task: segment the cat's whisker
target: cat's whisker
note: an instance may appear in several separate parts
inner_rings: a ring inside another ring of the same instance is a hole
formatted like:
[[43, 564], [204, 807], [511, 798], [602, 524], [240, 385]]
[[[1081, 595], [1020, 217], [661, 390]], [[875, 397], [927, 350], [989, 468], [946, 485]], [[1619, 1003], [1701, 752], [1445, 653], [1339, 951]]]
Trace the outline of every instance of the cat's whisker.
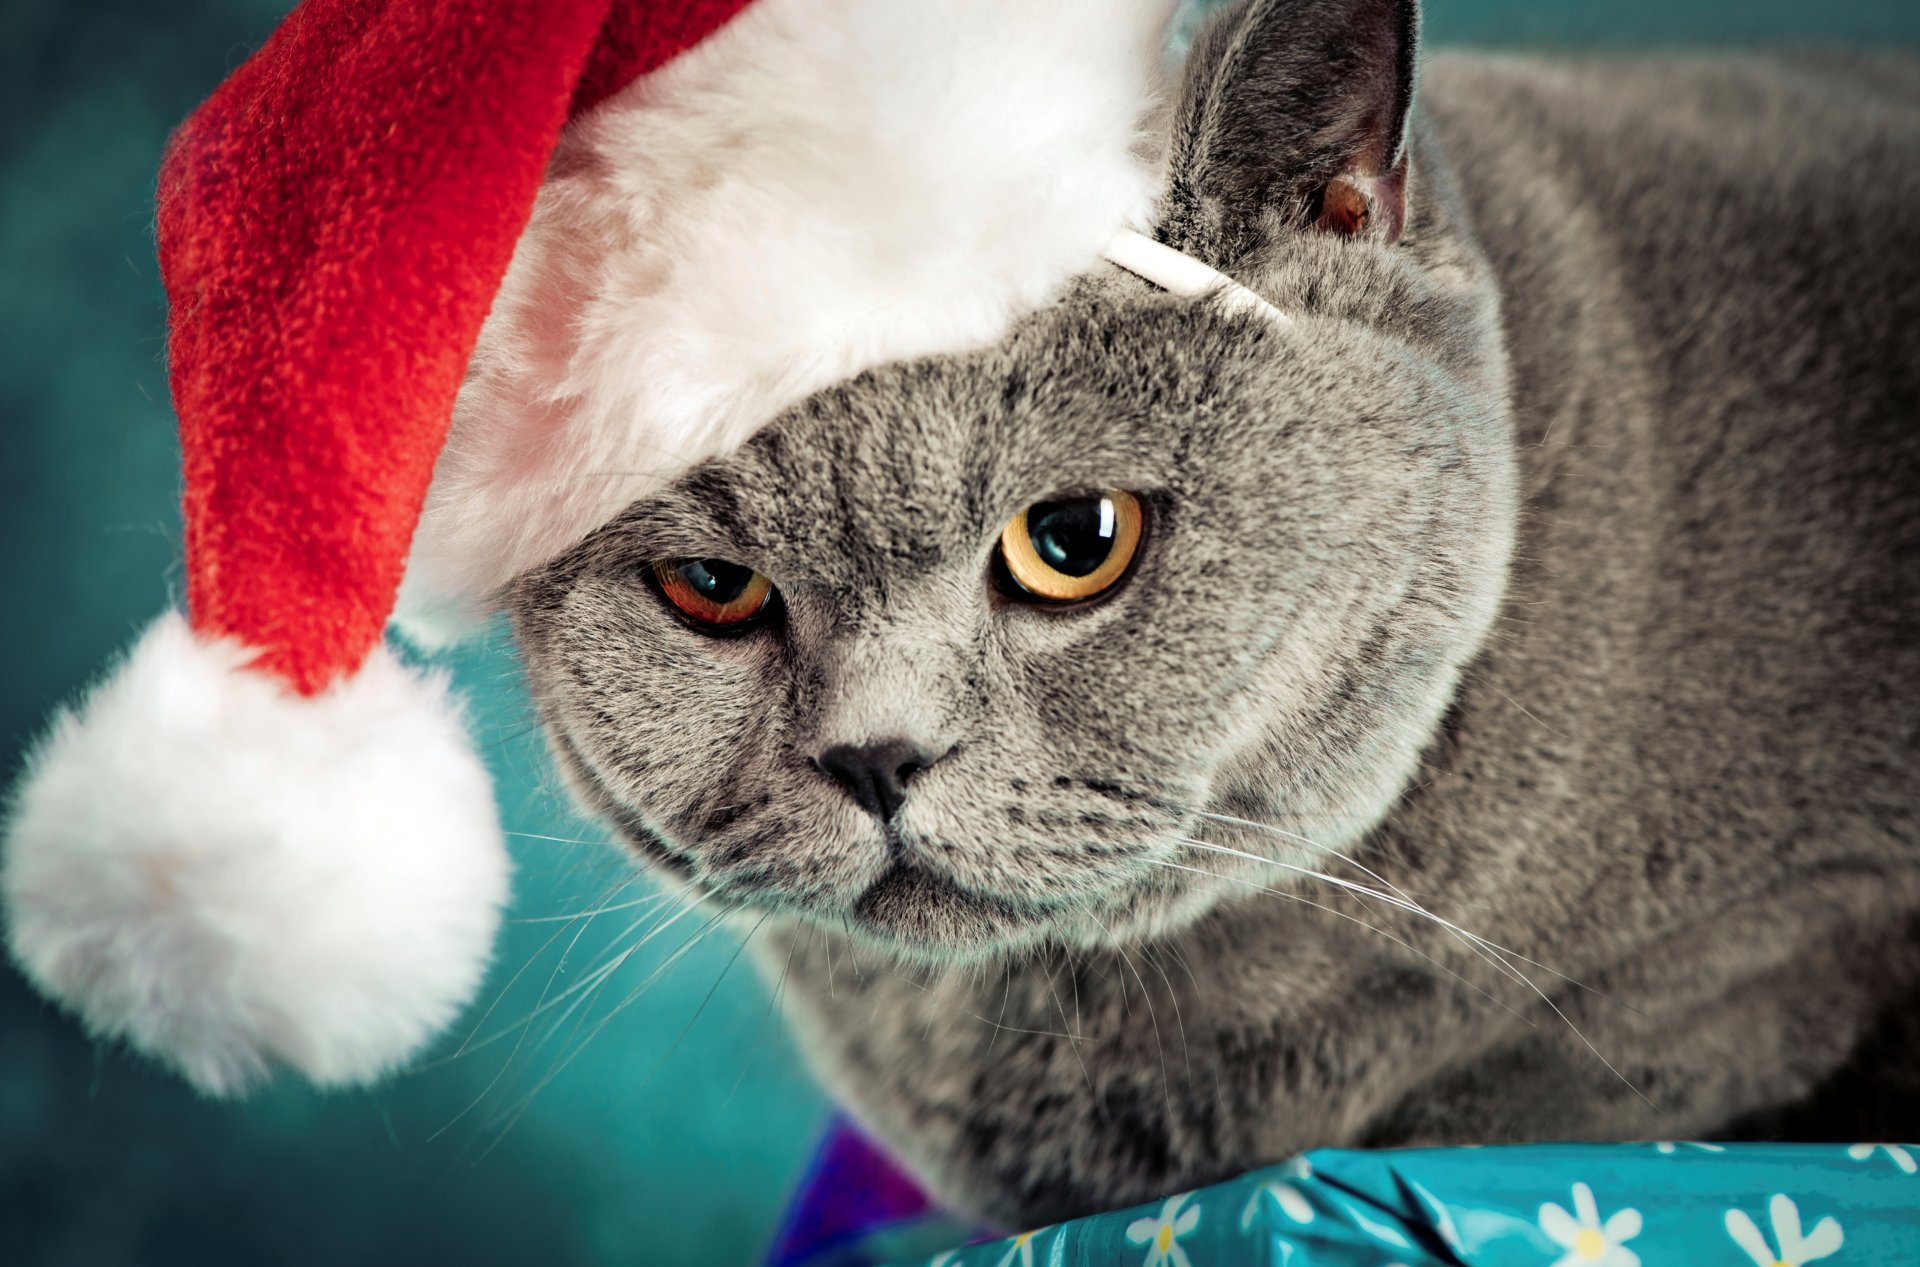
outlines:
[[1184, 955], [1176, 944], [1169, 942], [1164, 948], [1174, 961], [1186, 974], [1196, 989], [1200, 988], [1200, 981]]
[[[469, 1031], [468, 1036], [450, 1056], [421, 1067], [428, 1068], [456, 1059], [468, 1050], [486, 1022], [518, 981], [532, 966], [567, 930], [563, 927], [551, 935], [507, 981]], [[638, 873], [631, 873], [609, 888], [601, 897], [602, 902], [610, 901], [641, 878]], [[572, 919], [590, 919], [598, 912], [590, 911], [582, 915], [575, 915]]]
[[966, 1016], [991, 1026], [996, 1031], [1013, 1035], [1030, 1035], [1036, 1039], [1063, 1039], [1069, 1042], [1081, 1042], [1083, 1035], [1070, 1035], [1061, 1029], [1028, 1029], [1023, 1025], [1007, 1025], [1002, 1021], [991, 1021], [977, 1012], [971, 1012], [966, 1008], [960, 1008], [960, 1016]]
[[[940, 1014], [937, 1008], [929, 1008], [926, 1023], [922, 1031], [921, 1040], [923, 1045], [930, 1041], [934, 1025]], [[910, 978], [906, 978], [909, 982], [930, 995], [935, 995], [936, 991], [922, 983], [916, 982]], [[896, 979], [900, 979], [900, 975], [897, 971], [892, 974]], [[982, 1021], [991, 1024], [985, 1017], [979, 1017]], [[874, 1005], [878, 1007], [877, 997]]]
[[[1084, 1036], [1066, 1032], [1012, 1026], [1004, 1024], [1004, 1012], [1001, 1020], [996, 1020], [966, 1007], [953, 1007], [954, 1013], [980, 1023], [995, 1031], [996, 1037], [999, 1032], [1063, 1039], [1071, 1043], [1082, 1041]], [[940, 986], [934, 986], [905, 975], [897, 970], [888, 974], [894, 979], [933, 998], [939, 999], [951, 978], [944, 978]], [[927, 1028], [923, 1032], [923, 1042], [930, 1033], [938, 1014], [936, 1010], [930, 1010]]]
[[[624, 950], [619, 948], [618, 941], [582, 979], [530, 1015], [529, 1022], [542, 1012], [567, 1002], [566, 1008], [551, 1023], [540, 1041], [548, 1042], [576, 1011], [589, 1007], [599, 988], [608, 981], [639, 951], [674, 924], [699, 907], [699, 899], [689, 896], [669, 917], [657, 923]], [[643, 922], [644, 918], [633, 923], [620, 935], [623, 939]]]
[[[1303, 851], [1310, 856], [1330, 856], [1357, 869], [1405, 901], [1419, 905], [1417, 899], [1354, 857], [1333, 849], [1309, 837], [1272, 824], [1205, 810], [1195, 810], [1198, 816], [1225, 824], [1275, 835], [1304, 847]], [[1524, 960], [1516, 951], [1487, 941], [1476, 934], [1467, 934], [1498, 950]], [[1573, 978], [1568, 978], [1545, 965], [1534, 964], [1571, 982]]]
[[1527, 1025], [1534, 1026], [1532, 1020], [1473, 981], [1389, 931], [1351, 914], [1312, 900], [1300, 894], [1274, 888], [1243, 877], [1228, 875], [1167, 860], [1150, 860], [1154, 865], [1227, 883], [1238, 884], [1260, 892], [1298, 903], [1353, 923], [1394, 943]]
[[516, 865], [514, 873], [516, 877], [547, 880], [587, 879], [591, 880], [600, 879], [617, 880], [635, 871], [630, 860], [618, 856], [609, 851], [605, 856], [597, 858], [574, 857], [562, 863], [558, 862], [550, 866], [528, 866]]
[[1603, 1054], [1546, 991], [1496, 953], [1484, 951], [1491, 944], [1445, 919], [1412, 904], [1356, 883], [1241, 851], [1197, 841], [1186, 840], [1187, 845], [1264, 862], [1311, 878], [1320, 879], [1365, 896], [1370, 896], [1396, 907], [1432, 920], [1450, 931], [1472, 940], [1475, 945], [1482, 948], [1484, 957], [1530, 989], [1568, 1028], [1589, 1052], [1649, 1107], [1658, 1107]]
[[998, 1019], [991, 1023], [994, 1031], [985, 1056], [990, 1057], [1002, 1029], [1007, 1006], [1010, 999], [1011, 987], [1012, 960], [1009, 956], [1004, 962], [1003, 970], [1004, 976], [1003, 995]]
[[823, 951], [826, 965], [830, 1000], [838, 998], [835, 988], [834, 955], [833, 938], [829, 935], [822, 939]]
[[[543, 1013], [566, 1002], [570, 998], [578, 998], [579, 1002], [565, 1010], [542, 1038], [541, 1042], [548, 1041], [580, 1003], [589, 1001], [598, 994], [598, 989], [616, 973], [632, 955], [695, 907], [690, 901], [663, 923], [648, 931], [615, 957], [610, 952], [609, 961], [591, 970], [582, 980], [550, 1000], [546, 997], [560, 969], [556, 966], [533, 1010], [519, 1020], [484, 1039], [474, 1041], [471, 1037], [454, 1056], [488, 1047], [512, 1034], [519, 1036], [514, 1046], [493, 1076], [472, 1100], [427, 1139], [431, 1142], [462, 1120], [491, 1094], [517, 1062], [533, 1023]], [[643, 916], [635, 920], [614, 939], [615, 948], [644, 924], [648, 916]], [[584, 924], [569, 945], [569, 951], [587, 929]], [[527, 967], [538, 958], [538, 953], [529, 960]], [[564, 966], [565, 953], [560, 966]]]
[[[636, 1093], [651, 1083], [684, 1041], [715, 996], [732, 968], [773, 913], [769, 909], [743, 936], [673, 1041], [646, 1074], [633, 1089]], [[737, 905], [733, 910], [741, 909]]]
[[[765, 1036], [769, 1021], [778, 1013], [783, 991], [790, 974], [794, 955], [799, 943], [797, 939], [790, 939], [788, 952], [780, 974], [770, 995], [767, 1006], [760, 1021], [756, 1026], [754, 1040], [742, 1059], [740, 1070], [723, 1103], [723, 1108], [729, 1105], [743, 1082]], [[772, 916], [769, 910], [754, 926], [749, 938]], [[744, 949], [747, 939], [743, 939], [740, 949]], [[730, 967], [734, 959], [730, 958], [727, 966]], [[738, 958], [739, 949], [733, 957]]]
[[[1638, 1009], [1613, 997], [1599, 988], [1511, 948], [1492, 941], [1478, 934], [1462, 928], [1460, 934], [1508, 958], [1538, 969], [1555, 977], [1566, 984], [1609, 1001], [1636, 1015], [1645, 1015]], [[1389, 890], [1410, 902], [1417, 902], [1411, 895], [1348, 855], [1328, 849], [1327, 854], [1356, 868], [1379, 882]]]
[[1540, 989], [1495, 951], [1488, 948], [1491, 944], [1411, 901], [1396, 897], [1364, 885], [1276, 859], [1230, 847], [1183, 837], [1180, 841], [1190, 847], [1272, 866], [1383, 902], [1389, 906], [1427, 919], [1446, 930], [1474, 950], [1480, 957], [1507, 977], [1540, 993]]
[[558, 914], [549, 916], [516, 918], [505, 922], [514, 925], [531, 925], [561, 922], [569, 923], [577, 919], [588, 919], [602, 915], [656, 904], [668, 898], [670, 894], [656, 893], [627, 902], [569, 914]]
[[575, 838], [521, 831], [508, 831], [503, 834], [511, 838], [593, 847], [612, 847], [614, 842], [605, 838], [595, 840]]
[[[478, 1050], [503, 1039], [509, 1034], [522, 1030], [547, 1011], [560, 1006], [617, 971], [634, 954], [698, 907], [699, 898], [688, 897], [675, 909], [663, 916], [660, 911], [650, 911], [635, 919], [613, 939], [611, 945], [589, 969], [582, 979], [551, 998], [546, 998], [544, 990], [540, 1003], [525, 1016], [484, 1039], [474, 1041], [467, 1050]], [[622, 943], [645, 925], [650, 918], [657, 921], [633, 942], [623, 947]], [[573, 1011], [570, 1007], [556, 1023], [556, 1027]]]
[[[1163, 1036], [1157, 1020], [1157, 1012], [1152, 1003], [1150, 990], [1125, 947], [1124, 939], [1117, 935], [1111, 925], [1097, 917], [1089, 906], [1082, 904], [1081, 908], [1092, 921], [1107, 931], [1109, 945], [1117, 954], [1121, 962], [1139, 984], [1154, 1034], [1156, 1051], [1162, 1076], [1163, 1096], [1169, 1117], [1173, 1116], [1171, 1097], [1170, 1076], [1167, 1070]], [[1130, 1019], [1132, 1014], [1125, 988], [1125, 976], [1119, 978], [1123, 1003]], [[1184, 1029], [1182, 1033], [1184, 1047]]]
[[1181, 1042], [1183, 1060], [1187, 1072], [1188, 1090], [1192, 1091], [1193, 1079], [1193, 1068], [1181, 1009], [1178, 1000], [1178, 992], [1173, 986], [1170, 978], [1152, 952], [1152, 943], [1142, 943], [1142, 955], [1156, 971], [1168, 990], [1169, 1000], [1175, 1012], [1177, 1032]]
[[1065, 1007], [1057, 988], [1050, 965], [1042, 964], [1037, 968], [1045, 978], [1049, 989], [1049, 993], [1062, 1020], [1063, 1027], [1072, 1032], [1062, 1035], [1067, 1040], [1068, 1046], [1081, 1070], [1091, 1100], [1097, 1100], [1097, 1090], [1084, 1056], [1080, 1050], [1080, 1044], [1085, 1038], [1078, 1031], [1080, 1026], [1068, 1018]]
[[848, 958], [854, 968], [856, 984], [864, 984], [864, 972], [858, 958], [857, 948], [851, 928], [844, 913], [840, 918], [843, 935], [843, 943], [847, 948]]
[[1180, 843], [1203, 850], [1275, 867], [1385, 902], [1389, 905], [1430, 920], [1451, 932], [1469, 938], [1477, 945], [1491, 946], [1492, 944], [1430, 911], [1408, 898], [1278, 859], [1227, 846], [1180, 836]]
[[[1269, 833], [1310, 846], [1312, 850], [1335, 858], [1357, 869], [1409, 903], [1420, 904], [1410, 894], [1352, 856], [1326, 847], [1306, 837], [1271, 824], [1204, 810], [1195, 811], [1199, 816], [1226, 824]], [[1459, 933], [1494, 951], [1546, 972], [1573, 986], [1601, 997], [1608, 997], [1604, 991], [1508, 947], [1496, 943], [1462, 928]]]
[[495, 731], [488, 742], [480, 745], [481, 752], [492, 753], [518, 742], [540, 729], [540, 722], [534, 721], [507, 729]]
[[[1083, 1038], [1088, 1031], [1079, 1009], [1079, 962], [1070, 946], [1062, 946], [1068, 960], [1068, 982], [1073, 988], [1073, 1018], [1070, 1022], [1065, 1008], [1060, 1008], [1060, 1023]], [[1054, 1004], [1060, 1004], [1060, 993], [1055, 986], [1051, 972], [1046, 977], [1046, 986], [1054, 992]], [[1092, 1076], [1090, 1072], [1087, 1076], [1087, 1085], [1092, 1088]], [[1088, 903], [1082, 899], [1079, 905], [1084, 910]], [[1086, 1062], [1081, 1062], [1081, 1072], [1088, 1068]]]
[[[565, 1071], [618, 1016], [694, 948], [737, 907], [729, 907], [714, 914], [686, 940], [657, 965], [577, 1042], [571, 1033], [567, 1041], [569, 1046], [563, 1057], [556, 1059], [539, 1081], [514, 1104], [494, 1119], [495, 1124], [504, 1121], [494, 1139], [472, 1164], [478, 1165], [503, 1141], [541, 1092]], [[580, 1024], [585, 1022], [587, 1014], [581, 1013]], [[697, 904], [687, 906], [687, 910], [697, 909]]]
[[[518, 1033], [519, 1037], [512, 1049], [480, 1091], [451, 1118], [428, 1137], [428, 1142], [435, 1140], [465, 1118], [492, 1094], [515, 1064], [524, 1045], [526, 1035], [532, 1022], [540, 1011], [537, 1007], [534, 1012], [486, 1039], [472, 1045], [474, 1051], [489, 1046], [510, 1034]], [[546, 987], [550, 989], [553, 977], [550, 977]]]
[[1530, 720], [1551, 734], [1564, 739], [1568, 737], [1564, 732], [1548, 724], [1521, 704], [1505, 691], [1495, 687], [1494, 691]]
[[1157, 1012], [1152, 1002], [1150, 990], [1121, 939], [1115, 938], [1113, 944], [1120, 956], [1123, 964], [1131, 971], [1142, 991], [1143, 1001], [1147, 1009], [1154, 1034], [1156, 1050], [1162, 1076], [1163, 1094], [1169, 1119], [1174, 1117], [1171, 1099], [1170, 1078], [1167, 1067], [1162, 1033], [1157, 1021]]

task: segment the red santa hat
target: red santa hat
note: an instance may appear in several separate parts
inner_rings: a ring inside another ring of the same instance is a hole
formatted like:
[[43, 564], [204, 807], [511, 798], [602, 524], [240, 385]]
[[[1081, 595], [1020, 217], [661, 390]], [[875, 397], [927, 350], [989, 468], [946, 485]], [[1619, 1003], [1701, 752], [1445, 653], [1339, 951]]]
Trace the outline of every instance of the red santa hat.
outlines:
[[233, 1093], [283, 1064], [324, 1085], [363, 1082], [403, 1064], [453, 1018], [480, 983], [509, 885], [488, 779], [442, 677], [406, 666], [383, 641], [398, 600], [417, 629], [441, 632], [489, 609], [506, 580], [554, 555], [692, 463], [731, 447], [806, 393], [881, 361], [985, 343], [1096, 263], [1112, 234], [1144, 220], [1159, 180], [1139, 133], [1157, 87], [1166, 0], [309, 0], [178, 131], [161, 172], [158, 222], [184, 468], [188, 615], [165, 614], [40, 743], [13, 801], [1, 873], [10, 950], [31, 979], [93, 1029], [166, 1061], [207, 1092]]

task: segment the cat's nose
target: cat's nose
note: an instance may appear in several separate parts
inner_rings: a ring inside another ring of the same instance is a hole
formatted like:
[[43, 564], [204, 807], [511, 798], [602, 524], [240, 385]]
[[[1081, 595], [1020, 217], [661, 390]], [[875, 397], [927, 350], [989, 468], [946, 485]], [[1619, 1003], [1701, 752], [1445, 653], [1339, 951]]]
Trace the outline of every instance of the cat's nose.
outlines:
[[814, 759], [817, 766], [841, 785], [862, 808], [886, 821], [893, 820], [905, 802], [907, 782], [943, 756], [905, 738], [892, 738], [868, 744], [836, 744], [825, 749]]

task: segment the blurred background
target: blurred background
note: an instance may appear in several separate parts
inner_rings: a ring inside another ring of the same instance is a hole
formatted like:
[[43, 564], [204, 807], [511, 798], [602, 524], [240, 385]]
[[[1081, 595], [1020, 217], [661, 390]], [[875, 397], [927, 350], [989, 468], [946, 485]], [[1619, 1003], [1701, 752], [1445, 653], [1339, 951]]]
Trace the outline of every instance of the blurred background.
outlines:
[[[551, 779], [502, 634], [453, 661], [482, 733], [519, 863], [519, 899], [489, 987], [453, 1036], [418, 1069], [371, 1093], [319, 1095], [286, 1084], [242, 1105], [210, 1103], [124, 1053], [98, 1049], [0, 966], [0, 1266], [169, 1267], [175, 1264], [721, 1265], [755, 1262], [829, 1112], [783, 1031], [775, 1001], [723, 929], [696, 940], [706, 921], [698, 911], [641, 943], [660, 908], [634, 905], [649, 893], [566, 807]], [[164, 313], [152, 239], [152, 180], [167, 131], [262, 40], [289, 6], [277, 0], [0, 0], [0, 362], [0, 631], [0, 782], [10, 783], [43, 719], [172, 598], [179, 586], [176, 453], [164, 371]], [[1614, 48], [1763, 42], [1905, 44], [1920, 42], [1920, 3], [1910, 0], [1430, 0], [1428, 44]]]

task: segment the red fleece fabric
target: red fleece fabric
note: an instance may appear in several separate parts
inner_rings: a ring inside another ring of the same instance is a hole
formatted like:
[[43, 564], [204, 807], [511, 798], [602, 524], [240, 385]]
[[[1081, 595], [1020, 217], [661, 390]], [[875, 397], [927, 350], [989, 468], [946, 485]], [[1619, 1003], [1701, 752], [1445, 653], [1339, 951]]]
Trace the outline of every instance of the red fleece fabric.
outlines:
[[381, 638], [469, 355], [530, 212], [560, 130], [569, 118], [699, 42], [744, 8], [748, 0], [307, 0], [177, 131], [162, 166], [158, 212], [159, 257], [170, 304], [170, 376], [183, 447], [189, 613], [202, 635], [235, 637], [262, 652], [257, 664], [309, 695], [356, 669]]

